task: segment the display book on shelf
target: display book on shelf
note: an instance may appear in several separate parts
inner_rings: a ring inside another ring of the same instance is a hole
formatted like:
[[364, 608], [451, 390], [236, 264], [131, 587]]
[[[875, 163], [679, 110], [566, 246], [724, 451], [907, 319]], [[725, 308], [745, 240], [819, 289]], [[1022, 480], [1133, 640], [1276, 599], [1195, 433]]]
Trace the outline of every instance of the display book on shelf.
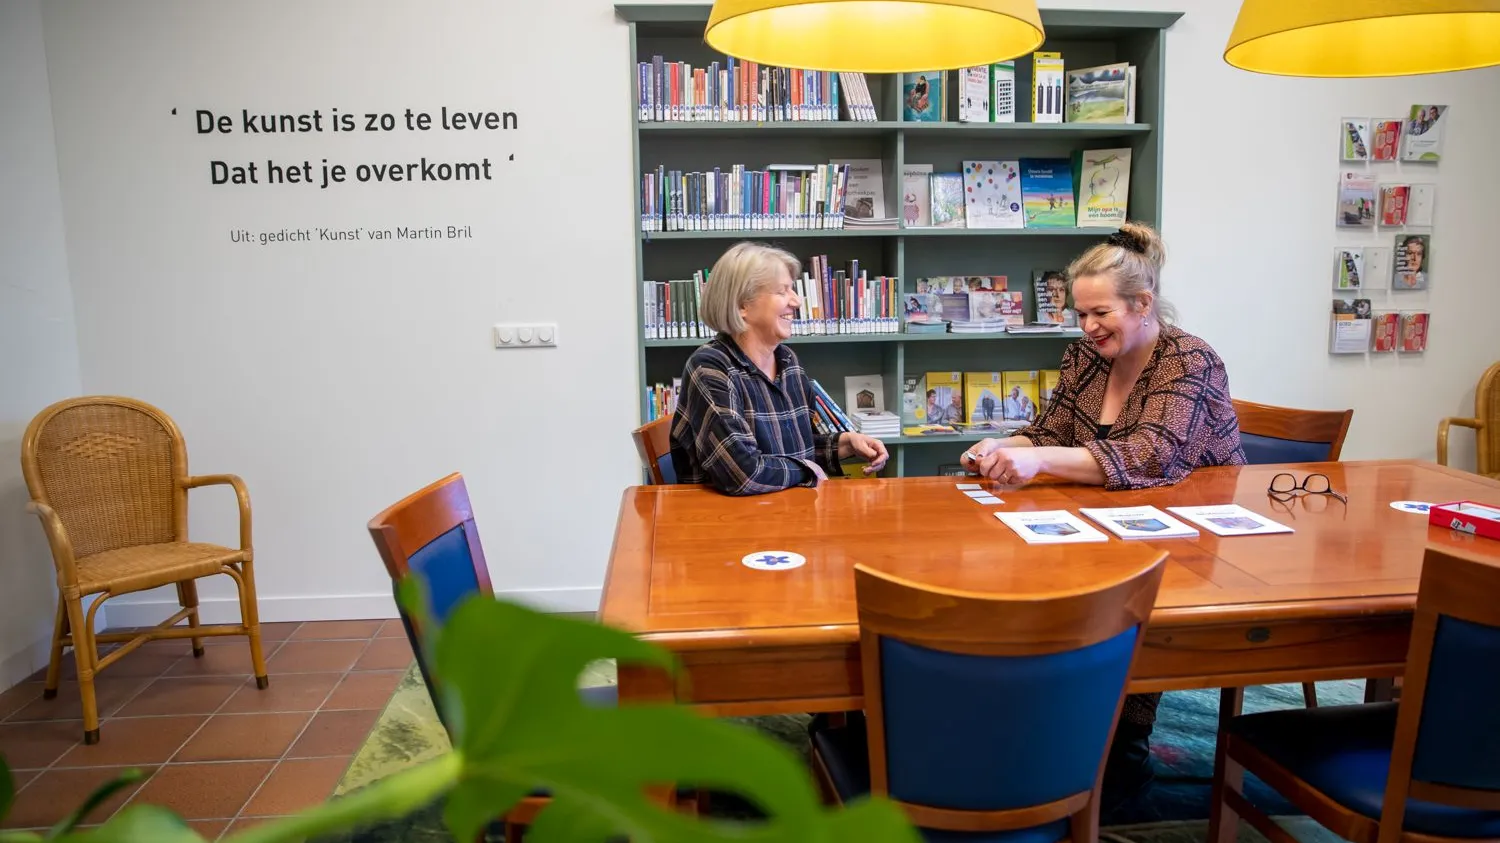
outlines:
[[[1340, 242], [1335, 250], [1333, 276], [1334, 297], [1330, 322], [1329, 352], [1334, 354], [1393, 353], [1410, 354], [1426, 351], [1432, 316], [1423, 303], [1410, 300], [1417, 294], [1424, 294], [1432, 282], [1432, 230], [1436, 197], [1435, 168], [1440, 160], [1449, 107], [1445, 105], [1415, 104], [1408, 107], [1406, 116], [1342, 117], [1339, 124], [1340, 168], [1335, 226]], [[1377, 291], [1384, 301], [1377, 308], [1372, 297]]]
[[[701, 40], [710, 5], [617, 5], [617, 16], [628, 25], [634, 181], [638, 188], [635, 284], [642, 422], [670, 409], [674, 381], [707, 332], [692, 310], [663, 308], [668, 301], [686, 308], [695, 303], [714, 261], [734, 241], [751, 238], [787, 248], [803, 262], [803, 309], [790, 344], [831, 401], [849, 377], [880, 375], [884, 406], [901, 407], [912, 380], [933, 372], [990, 375], [1052, 371], [1078, 331], [1014, 324], [1035, 322], [1069, 260], [1108, 234], [1123, 216], [1160, 226], [1164, 33], [1179, 13], [1042, 10], [1049, 41], [1037, 52], [1061, 59], [1064, 74], [1119, 65], [1128, 73], [1128, 123], [1102, 109], [1104, 122], [1034, 122], [1036, 57], [1026, 55], [999, 69], [983, 68], [988, 121], [956, 94], [979, 87], [981, 68], [928, 74], [928, 83], [943, 91], [941, 120], [907, 119], [905, 77], [900, 74], [812, 74], [746, 65], [710, 51]], [[1014, 168], [1025, 206], [1025, 163], [1045, 161], [1068, 187], [1053, 191], [1051, 213], [1008, 219], [983, 179]], [[885, 475], [931, 474], [956, 462], [962, 446], [988, 433], [903, 434], [886, 438], [893, 455]], [[1105, 194], [1117, 189], [1124, 202], [1093, 202], [1119, 216], [1078, 224], [1079, 191], [1094, 182], [1073, 171], [1091, 164], [1114, 166]], [[932, 175], [962, 184], [966, 166], [979, 201], [932, 224]], [[922, 202], [908, 192], [908, 166], [929, 188]], [[1109, 99], [1108, 79], [1091, 77], [1096, 98]]]

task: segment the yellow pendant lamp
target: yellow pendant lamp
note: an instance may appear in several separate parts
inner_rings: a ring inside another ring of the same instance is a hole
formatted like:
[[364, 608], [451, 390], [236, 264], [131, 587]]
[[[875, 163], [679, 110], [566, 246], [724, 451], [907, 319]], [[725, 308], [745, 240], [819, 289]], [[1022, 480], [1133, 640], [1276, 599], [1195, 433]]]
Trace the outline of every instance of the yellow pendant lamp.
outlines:
[[710, 47], [729, 56], [768, 65], [814, 70], [884, 73], [955, 69], [1010, 59], [1035, 51], [1046, 39], [1035, 0], [715, 0], [704, 37]]
[[1500, 0], [1244, 0], [1223, 57], [1228, 64], [1245, 70], [1276, 75], [1316, 77], [1359, 77], [1400, 76], [1472, 69], [1500, 64]]

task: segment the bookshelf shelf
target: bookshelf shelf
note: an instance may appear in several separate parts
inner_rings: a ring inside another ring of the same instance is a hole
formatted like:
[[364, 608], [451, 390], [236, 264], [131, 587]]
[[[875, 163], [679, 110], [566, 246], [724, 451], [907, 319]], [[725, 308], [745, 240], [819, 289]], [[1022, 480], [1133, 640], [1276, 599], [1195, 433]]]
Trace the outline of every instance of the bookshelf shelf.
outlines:
[[758, 230], [754, 229], [698, 231], [642, 232], [639, 236], [643, 241], [664, 240], [734, 240], [747, 239], [776, 240], [792, 238], [951, 237], [1006, 237], [1021, 238], [1054, 237], [1077, 238], [1103, 238], [1116, 229], [1110, 228], [1001, 229], [935, 228], [869, 228]]
[[[1029, 123], [1032, 77], [1029, 56], [1015, 61], [1016, 123], [958, 123], [956, 95], [949, 94], [945, 122], [902, 121], [902, 81], [899, 74], [865, 74], [864, 85], [879, 121], [642, 121], [634, 94], [640, 61], [688, 62], [698, 69], [725, 58], [708, 48], [701, 37], [712, 6], [703, 3], [617, 4], [616, 16], [628, 29], [628, 100], [634, 185], [641, 189], [645, 173], [725, 171], [737, 165], [756, 171], [780, 164], [824, 165], [832, 161], [879, 159], [886, 215], [901, 216], [903, 174], [910, 165], [930, 167], [932, 172], [957, 172], [965, 160], [1067, 157], [1079, 151], [1129, 147], [1128, 217], [1161, 226], [1165, 33], [1182, 15], [1172, 12], [1041, 9], [1047, 41], [1039, 50], [1060, 52], [1069, 69], [1123, 62], [1135, 67], [1135, 123]], [[1113, 228], [1035, 228], [1013, 229], [913, 228], [774, 229], [642, 232], [638, 212], [630, 218], [635, 234], [636, 331], [642, 424], [651, 416], [651, 387], [670, 384], [703, 338], [647, 339], [644, 312], [648, 282], [677, 281], [707, 270], [732, 242], [749, 239], [779, 244], [808, 264], [817, 255], [836, 270], [857, 263], [870, 277], [897, 277], [901, 293], [915, 292], [917, 279], [940, 276], [1006, 276], [1012, 290], [1023, 289], [1025, 312], [1035, 314], [1034, 272], [1063, 268], [1087, 247], [1109, 235]], [[881, 374], [886, 408], [900, 412], [906, 381], [933, 372], [1055, 369], [1066, 346], [1082, 336], [1074, 333], [851, 334], [799, 336], [788, 340], [811, 377], [842, 404], [845, 376]], [[984, 434], [885, 437], [893, 458], [882, 475], [931, 475], [957, 462], [963, 449]], [[945, 88], [955, 90], [958, 73], [946, 72]]]
[[735, 121], [648, 121], [635, 123], [635, 130], [643, 135], [669, 135], [678, 137], [751, 137], [768, 135], [786, 137], [830, 135], [875, 137], [903, 132], [916, 137], [942, 136], [955, 137], [1021, 138], [1057, 137], [1077, 139], [1100, 139], [1147, 133], [1153, 129], [1149, 124], [1086, 124], [984, 123], [876, 121], [872, 122], [834, 121], [775, 121], [757, 122]]

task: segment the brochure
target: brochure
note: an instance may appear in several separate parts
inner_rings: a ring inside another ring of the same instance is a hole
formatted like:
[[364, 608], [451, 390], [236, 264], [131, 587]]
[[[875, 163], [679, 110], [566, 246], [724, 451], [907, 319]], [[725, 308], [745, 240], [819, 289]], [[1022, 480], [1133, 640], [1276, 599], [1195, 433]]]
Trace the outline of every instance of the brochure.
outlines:
[[1050, 544], [1107, 541], [1109, 537], [1067, 510], [1014, 512], [998, 512], [994, 515], [1028, 543], [1037, 544]]
[[1082, 514], [1123, 539], [1158, 539], [1188, 537], [1196, 537], [1200, 535], [1197, 529], [1176, 519], [1153, 506], [1134, 506], [1107, 508], [1079, 508]]
[[1237, 504], [1166, 507], [1169, 510], [1219, 536], [1238, 536], [1295, 532], [1292, 528], [1266, 518]]

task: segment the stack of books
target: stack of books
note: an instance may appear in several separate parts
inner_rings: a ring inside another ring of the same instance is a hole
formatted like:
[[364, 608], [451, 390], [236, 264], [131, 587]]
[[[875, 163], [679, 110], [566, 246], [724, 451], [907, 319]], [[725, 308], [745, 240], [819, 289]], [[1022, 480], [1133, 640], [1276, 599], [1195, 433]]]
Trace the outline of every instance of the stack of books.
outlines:
[[900, 436], [902, 432], [899, 416], [889, 411], [880, 411], [867, 410], [850, 413], [855, 431], [861, 433], [878, 438]]

